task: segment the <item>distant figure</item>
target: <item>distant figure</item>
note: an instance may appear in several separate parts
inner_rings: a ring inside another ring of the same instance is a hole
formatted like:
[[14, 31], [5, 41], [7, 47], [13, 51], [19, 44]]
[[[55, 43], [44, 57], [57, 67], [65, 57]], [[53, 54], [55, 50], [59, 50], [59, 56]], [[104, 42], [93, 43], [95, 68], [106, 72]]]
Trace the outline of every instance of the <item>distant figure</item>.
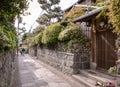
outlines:
[[22, 56], [23, 55], [24, 57], [25, 50], [23, 47], [20, 52]]
[[22, 56], [22, 49], [20, 49], [20, 53]]

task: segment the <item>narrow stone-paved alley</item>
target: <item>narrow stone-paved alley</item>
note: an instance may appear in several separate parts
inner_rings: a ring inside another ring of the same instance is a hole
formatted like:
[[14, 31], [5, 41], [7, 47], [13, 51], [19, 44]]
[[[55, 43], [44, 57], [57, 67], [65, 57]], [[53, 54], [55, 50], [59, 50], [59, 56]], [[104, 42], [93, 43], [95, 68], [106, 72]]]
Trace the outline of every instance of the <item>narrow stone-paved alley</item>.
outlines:
[[72, 87], [69, 83], [62, 78], [58, 76], [52, 72], [47, 68], [45, 67], [41, 64], [35, 60], [33, 59], [28, 55], [23, 55], [25, 56], [19, 56], [19, 67], [20, 75], [21, 83], [22, 87]]

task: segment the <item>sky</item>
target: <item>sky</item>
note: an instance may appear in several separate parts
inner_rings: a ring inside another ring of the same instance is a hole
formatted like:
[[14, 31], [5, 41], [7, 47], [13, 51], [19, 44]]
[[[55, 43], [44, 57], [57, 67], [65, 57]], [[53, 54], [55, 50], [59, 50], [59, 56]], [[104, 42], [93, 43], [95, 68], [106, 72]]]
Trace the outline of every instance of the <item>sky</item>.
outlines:
[[[33, 2], [30, 2], [29, 7], [27, 11], [28, 12], [32, 13], [30, 14], [32, 15], [24, 16], [23, 15], [23, 19], [22, 22], [20, 25], [21, 29], [22, 27], [26, 27], [24, 28], [28, 31], [27, 32], [31, 29], [32, 30], [38, 26], [38, 23], [36, 21], [39, 16], [40, 18], [41, 12], [42, 14], [42, 9], [40, 8], [40, 4], [36, 1], [38, 0], [33, 0]], [[63, 10], [69, 7], [74, 4], [74, 3], [78, 1], [79, 0], [60, 0], [60, 5], [62, 9]], [[16, 28], [18, 26], [17, 23], [19, 21], [16, 20], [15, 24]], [[24, 25], [22, 23], [23, 23], [27, 23]]]

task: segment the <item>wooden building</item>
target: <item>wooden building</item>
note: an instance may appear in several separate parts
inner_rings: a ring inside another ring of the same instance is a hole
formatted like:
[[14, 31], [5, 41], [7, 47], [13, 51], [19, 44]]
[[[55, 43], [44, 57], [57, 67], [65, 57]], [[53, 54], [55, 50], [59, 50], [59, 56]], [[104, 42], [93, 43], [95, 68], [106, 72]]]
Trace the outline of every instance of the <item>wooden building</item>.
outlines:
[[81, 23], [86, 22], [86, 25], [88, 22], [91, 28], [90, 31], [91, 35], [90, 33], [91, 37], [91, 59], [90, 57], [91, 68], [96, 68], [100, 70], [105, 71], [109, 69], [110, 67], [115, 66], [117, 58], [116, 50], [115, 41], [117, 39], [117, 35], [112, 32], [112, 30], [108, 29], [107, 24], [108, 23], [103, 23], [105, 22], [101, 19], [102, 20], [97, 20], [96, 17], [101, 11], [103, 8], [101, 7], [97, 9], [95, 9], [84, 15], [74, 19], [73, 22], [76, 23]]
[[[100, 20], [96, 20], [96, 16], [102, 11], [103, 7], [96, 8], [96, 7], [93, 9], [88, 11], [88, 13], [86, 10], [86, 14], [84, 14], [84, 15], [74, 19], [73, 22], [79, 24], [79, 25], [81, 28], [83, 32], [83, 34], [87, 36], [91, 41], [91, 55], [90, 62], [91, 68], [98, 69], [104, 71], [108, 70], [111, 67], [116, 65], [117, 56], [116, 51], [115, 40], [117, 39], [117, 35], [112, 32], [112, 30], [108, 29], [107, 29], [104, 27], [108, 25], [106, 25], [104, 26], [104, 21]], [[78, 0], [78, 2], [77, 2], [68, 8], [64, 11], [66, 13], [70, 11], [74, 6], [81, 6], [86, 7], [87, 10], [87, 5], [88, 6], [92, 7], [93, 4], [102, 0]], [[110, 0], [103, 0], [103, 2], [108, 1]]]

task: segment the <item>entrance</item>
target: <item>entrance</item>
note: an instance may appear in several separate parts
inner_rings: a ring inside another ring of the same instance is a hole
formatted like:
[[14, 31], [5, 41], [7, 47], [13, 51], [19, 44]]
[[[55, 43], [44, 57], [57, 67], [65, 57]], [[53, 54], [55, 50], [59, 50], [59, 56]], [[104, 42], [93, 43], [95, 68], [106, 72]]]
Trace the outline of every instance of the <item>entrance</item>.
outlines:
[[115, 41], [117, 37], [118, 36], [113, 33], [111, 32], [113, 31], [107, 30], [103, 32], [96, 32], [96, 33], [93, 38], [96, 38], [92, 40], [96, 40], [95, 39], [97, 40], [92, 42], [95, 42], [93, 44], [95, 45], [94, 49], [96, 50], [92, 52], [95, 52], [93, 53], [93, 57], [96, 61], [97, 67], [98, 69], [107, 70], [111, 67], [115, 65], [116, 64], [117, 56], [115, 49], [116, 51], [115, 42]]

